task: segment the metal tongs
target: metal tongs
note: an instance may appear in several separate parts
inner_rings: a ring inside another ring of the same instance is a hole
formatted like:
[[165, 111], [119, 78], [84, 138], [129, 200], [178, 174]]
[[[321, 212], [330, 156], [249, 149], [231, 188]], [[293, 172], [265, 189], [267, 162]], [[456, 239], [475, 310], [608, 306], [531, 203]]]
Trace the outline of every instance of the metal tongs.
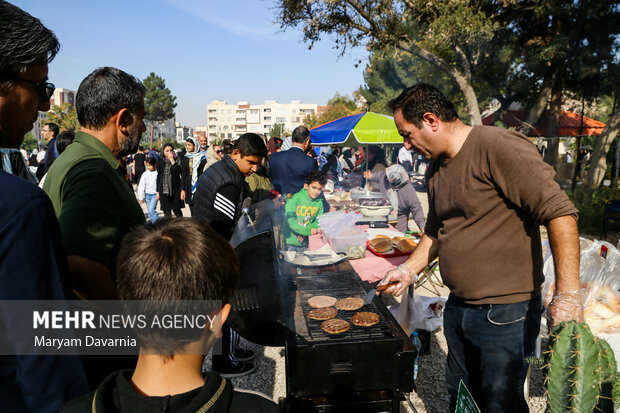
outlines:
[[375, 296], [377, 292], [380, 292], [385, 290], [390, 287], [397, 285], [399, 281], [396, 282], [379, 286], [376, 287], [371, 290], [365, 295], [364, 300], [364, 306], [369, 305], [372, 301], [373, 297]]

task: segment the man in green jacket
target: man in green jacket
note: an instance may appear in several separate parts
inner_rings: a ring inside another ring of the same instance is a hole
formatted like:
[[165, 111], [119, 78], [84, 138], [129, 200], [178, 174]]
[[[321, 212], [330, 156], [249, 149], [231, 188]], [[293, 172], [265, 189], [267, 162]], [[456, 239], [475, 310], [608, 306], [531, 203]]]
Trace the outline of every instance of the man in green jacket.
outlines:
[[303, 251], [308, 248], [308, 236], [318, 234], [318, 223], [316, 218], [324, 213], [323, 202], [319, 197], [326, 182], [326, 176], [319, 171], [314, 170], [309, 173], [302, 189], [294, 195], [286, 204], [285, 209], [286, 222], [285, 231], [286, 242], [289, 249]]
[[79, 87], [76, 98], [76, 109], [81, 128], [74, 140], [50, 168], [43, 188], [52, 201], [61, 229], [63, 243], [68, 259], [74, 290], [82, 298], [91, 300], [102, 299], [116, 299], [115, 276], [116, 257], [123, 237], [132, 228], [145, 223], [144, 214], [136, 198], [131, 185], [125, 178], [125, 171], [118, 160], [137, 151], [142, 133], [146, 130], [143, 119], [145, 113], [143, 96], [146, 91], [140, 80], [118, 69], [104, 66], [96, 70], [84, 79]]

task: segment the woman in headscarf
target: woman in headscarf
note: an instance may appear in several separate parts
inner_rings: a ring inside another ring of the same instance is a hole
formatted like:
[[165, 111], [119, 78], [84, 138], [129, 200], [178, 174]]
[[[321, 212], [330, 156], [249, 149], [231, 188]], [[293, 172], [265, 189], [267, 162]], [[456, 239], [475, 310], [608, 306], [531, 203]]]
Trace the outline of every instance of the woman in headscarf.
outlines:
[[204, 170], [208, 169], [210, 166], [221, 160], [223, 152], [222, 149], [221, 145], [213, 143], [207, 150], [207, 154], [206, 161], [204, 168]]
[[188, 137], [185, 143], [186, 153], [180, 160], [183, 183], [183, 189], [185, 193], [185, 201], [189, 206], [193, 216], [193, 199], [198, 180], [204, 169], [206, 162], [206, 158], [198, 145], [198, 141], [192, 137]]
[[354, 167], [353, 159], [353, 155], [350, 149], [347, 149], [342, 152], [342, 156], [339, 159], [339, 163], [343, 172], [343, 176], [353, 171]]
[[183, 201], [185, 197], [185, 192], [182, 188], [182, 176], [181, 167], [173, 147], [169, 142], [162, 147], [160, 156], [157, 162], [157, 198], [160, 202], [160, 207], [166, 217], [171, 217], [172, 210], [177, 218], [182, 216]]
[[395, 164], [384, 170], [377, 172], [372, 172], [368, 171], [364, 172], [365, 178], [372, 182], [378, 183], [381, 192], [385, 194], [390, 200], [392, 208], [388, 221], [395, 222], [397, 230], [406, 234], [408, 229], [408, 219], [410, 214], [413, 214], [414, 220], [421, 231], [424, 232], [425, 223], [425, 219], [422, 207], [414, 187], [411, 183], [407, 172], [402, 165]]

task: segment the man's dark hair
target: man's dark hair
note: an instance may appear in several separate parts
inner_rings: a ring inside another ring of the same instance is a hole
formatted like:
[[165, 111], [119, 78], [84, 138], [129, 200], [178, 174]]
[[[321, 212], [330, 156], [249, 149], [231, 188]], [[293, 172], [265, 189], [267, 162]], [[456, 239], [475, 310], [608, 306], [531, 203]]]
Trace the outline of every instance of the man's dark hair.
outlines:
[[303, 143], [310, 138], [310, 132], [306, 126], [300, 125], [293, 130], [292, 134], [292, 138], [291, 138], [293, 143]]
[[72, 130], [68, 130], [61, 133], [57, 135], [56, 140], [56, 147], [58, 151], [59, 155], [60, 154], [65, 150], [67, 146], [74, 142], [75, 134]]
[[266, 157], [268, 153], [267, 148], [262, 138], [258, 134], [252, 133], [245, 133], [238, 138], [234, 145], [234, 149], [238, 149], [242, 157], [251, 156]]
[[0, 83], [7, 86], [11, 86], [13, 81], [2, 77], [1, 75], [8, 76], [14, 76], [27, 70], [30, 65], [43, 65], [48, 63], [53, 59], [60, 49], [60, 44], [54, 33], [43, 25], [40, 20], [34, 17], [17, 7], [5, 1], [0, 0]]
[[321, 185], [323, 186], [326, 184], [327, 180], [326, 176], [323, 172], [316, 170], [312, 170], [308, 175], [306, 178], [305, 183], [309, 185], [313, 182], [317, 182]]
[[59, 126], [57, 124], [50, 122], [48, 123], [47, 123], [43, 126], [48, 126], [48, 128], [54, 135], [52, 136], [57, 137], [58, 137], [60, 132]]
[[76, 109], [79, 122], [82, 126], [95, 130], [101, 130], [106, 126], [110, 118], [121, 109], [126, 108], [133, 114], [145, 106], [143, 100], [145, 92], [144, 86], [139, 79], [118, 69], [110, 67], [103, 67], [95, 70], [82, 81], [78, 89], [76, 97]]
[[[239, 267], [234, 251], [228, 242], [207, 224], [194, 218], [163, 218], [135, 229], [126, 235], [122, 242], [117, 261], [117, 288], [121, 300], [136, 300], [149, 301], [141, 306], [146, 315], [159, 314], [164, 306], [166, 314], [183, 314], [187, 309], [187, 303], [193, 301], [219, 300], [224, 304], [229, 302], [236, 287], [239, 274]], [[160, 354], [171, 355], [188, 343], [199, 340], [203, 330], [186, 328], [175, 332], [173, 337], [167, 330], [149, 329], [137, 329], [137, 335], [141, 345]]]
[[409, 122], [414, 124], [418, 129], [422, 129], [422, 118], [425, 113], [429, 112], [435, 114], [441, 121], [448, 122], [459, 118], [453, 103], [449, 100], [435, 87], [431, 85], [420, 83], [406, 89], [397, 97], [388, 103], [389, 108], [394, 112], [401, 108], [404, 119]]

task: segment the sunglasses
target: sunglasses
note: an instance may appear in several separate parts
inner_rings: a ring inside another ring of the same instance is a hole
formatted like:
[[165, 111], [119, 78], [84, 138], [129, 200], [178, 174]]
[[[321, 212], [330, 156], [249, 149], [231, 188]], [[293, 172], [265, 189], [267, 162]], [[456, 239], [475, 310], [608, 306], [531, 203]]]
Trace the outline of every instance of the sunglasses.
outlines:
[[16, 76], [4, 75], [0, 75], [0, 79], [1, 78], [8, 80], [17, 80], [32, 84], [35, 88], [39, 94], [43, 101], [49, 101], [53, 95], [55, 89], [55, 85], [49, 82], [45, 81], [39, 81], [37, 82], [21, 78]]
[[220, 154], [222, 151], [223, 150], [216, 150], [215, 153]]

